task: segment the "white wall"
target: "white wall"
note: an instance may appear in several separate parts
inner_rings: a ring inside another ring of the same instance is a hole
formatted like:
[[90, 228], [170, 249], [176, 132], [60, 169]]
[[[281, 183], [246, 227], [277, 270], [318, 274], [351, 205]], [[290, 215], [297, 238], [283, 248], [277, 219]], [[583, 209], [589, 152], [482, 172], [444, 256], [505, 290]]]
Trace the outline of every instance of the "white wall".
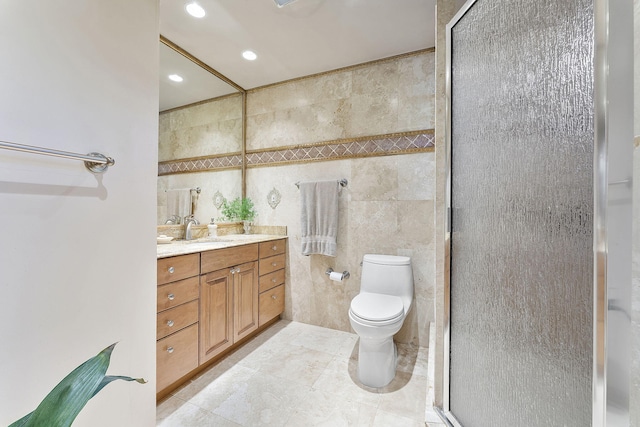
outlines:
[[81, 162], [0, 150], [0, 292], [3, 298], [0, 313], [0, 367], [0, 425], [6, 425], [33, 410], [42, 398], [72, 369], [111, 343], [118, 341], [108, 373], [118, 375], [143, 376], [150, 384], [114, 382], [89, 402], [73, 426], [155, 426], [155, 248], [158, 94], [158, 0], [54, 1], [23, 0], [0, 2], [0, 140], [83, 153], [98, 151], [115, 158], [117, 164], [102, 175], [92, 175]]

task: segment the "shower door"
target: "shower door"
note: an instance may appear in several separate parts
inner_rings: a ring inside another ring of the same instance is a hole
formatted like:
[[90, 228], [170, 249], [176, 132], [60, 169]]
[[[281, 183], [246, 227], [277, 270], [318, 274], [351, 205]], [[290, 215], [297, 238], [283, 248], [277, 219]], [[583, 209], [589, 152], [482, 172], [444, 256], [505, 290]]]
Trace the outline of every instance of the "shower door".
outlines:
[[448, 146], [448, 236], [450, 255], [448, 290], [451, 305], [445, 337], [450, 346], [444, 372], [449, 374], [444, 407], [450, 422], [468, 427], [494, 426], [535, 427], [564, 426], [592, 426], [594, 371], [594, 288], [594, 284], [605, 271], [593, 246], [599, 245], [598, 184], [593, 177], [602, 172], [597, 149], [596, 70], [594, 0], [479, 0], [468, 2], [448, 27], [448, 91], [450, 100]]

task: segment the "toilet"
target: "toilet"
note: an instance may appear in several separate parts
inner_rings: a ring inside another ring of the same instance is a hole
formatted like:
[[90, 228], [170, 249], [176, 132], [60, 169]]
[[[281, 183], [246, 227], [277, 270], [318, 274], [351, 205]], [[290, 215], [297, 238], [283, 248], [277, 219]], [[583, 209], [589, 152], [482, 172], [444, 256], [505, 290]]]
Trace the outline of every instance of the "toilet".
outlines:
[[360, 292], [351, 302], [349, 312], [351, 326], [359, 336], [359, 349], [358, 378], [363, 385], [374, 388], [386, 386], [394, 379], [396, 370], [397, 352], [393, 337], [401, 328], [405, 318], [411, 307], [414, 289], [411, 261], [410, 257], [373, 254], [366, 254], [363, 258]]

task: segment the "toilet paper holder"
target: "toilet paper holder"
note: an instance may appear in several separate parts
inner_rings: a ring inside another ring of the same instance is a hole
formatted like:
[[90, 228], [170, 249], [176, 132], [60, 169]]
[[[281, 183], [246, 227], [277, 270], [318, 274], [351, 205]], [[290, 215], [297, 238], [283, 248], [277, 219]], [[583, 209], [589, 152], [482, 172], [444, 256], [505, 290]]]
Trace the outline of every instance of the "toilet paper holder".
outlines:
[[[350, 277], [350, 273], [346, 270], [341, 273], [342, 275], [340, 280], [346, 279]], [[331, 272], [332, 273], [335, 271], [330, 267], [326, 270], [325, 274], [329, 276], [331, 276]]]

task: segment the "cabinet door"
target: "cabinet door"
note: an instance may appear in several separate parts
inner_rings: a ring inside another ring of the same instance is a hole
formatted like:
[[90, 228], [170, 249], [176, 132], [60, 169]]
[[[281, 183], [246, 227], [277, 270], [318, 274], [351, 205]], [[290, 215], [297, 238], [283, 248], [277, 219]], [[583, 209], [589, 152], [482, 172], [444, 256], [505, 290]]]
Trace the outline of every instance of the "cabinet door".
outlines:
[[235, 342], [254, 331], [258, 328], [258, 275], [256, 262], [250, 262], [236, 267], [234, 275], [234, 334]]
[[183, 279], [190, 277], [199, 275], [200, 271], [200, 254], [198, 253], [191, 254], [159, 259], [157, 262], [157, 284], [160, 285]]
[[285, 269], [281, 269], [274, 272], [264, 275], [260, 275], [259, 280], [259, 292], [261, 293], [266, 291], [277, 286], [285, 283]]
[[159, 393], [168, 386], [187, 374], [198, 366], [198, 325], [195, 324], [158, 341], [156, 350], [157, 366], [157, 372], [156, 389]]
[[157, 310], [158, 312], [175, 307], [190, 301], [196, 300], [199, 296], [199, 276], [189, 278], [164, 285], [158, 286], [157, 291]]
[[233, 277], [230, 267], [201, 276], [200, 311], [200, 365], [231, 346], [233, 342]]
[[199, 315], [198, 314], [198, 301], [192, 301], [162, 312], [157, 314], [157, 339], [161, 339], [188, 326], [198, 322]]
[[261, 293], [259, 299], [259, 325], [261, 326], [284, 312], [284, 294], [285, 296], [284, 283], [266, 292]]
[[285, 267], [286, 258], [285, 254], [278, 255], [266, 258], [260, 258], [259, 263], [260, 275], [264, 275], [275, 271], [280, 269], [284, 269]]
[[263, 242], [259, 244], [259, 254], [260, 258], [264, 258], [280, 254], [285, 253], [286, 247], [286, 239], [281, 239], [279, 240]]

